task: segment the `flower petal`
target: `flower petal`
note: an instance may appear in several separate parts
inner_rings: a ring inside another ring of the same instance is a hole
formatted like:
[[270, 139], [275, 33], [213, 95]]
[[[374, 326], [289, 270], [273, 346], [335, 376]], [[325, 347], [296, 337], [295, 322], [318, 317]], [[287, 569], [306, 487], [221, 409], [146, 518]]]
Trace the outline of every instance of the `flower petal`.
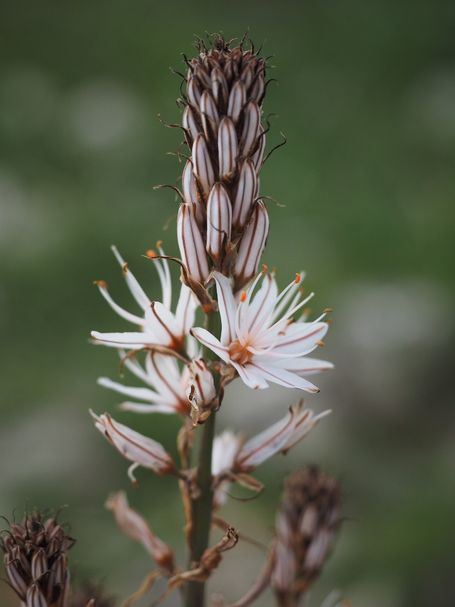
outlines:
[[267, 366], [258, 364], [255, 359], [254, 363], [251, 363], [256, 373], [265, 380], [289, 388], [294, 388], [304, 390], [311, 393], [316, 393], [320, 391], [315, 385], [296, 374], [281, 368], [275, 367], [268, 365]]
[[213, 275], [216, 283], [219, 311], [221, 319], [222, 330], [221, 331], [221, 342], [223, 345], [227, 345], [235, 340], [235, 327], [236, 305], [230, 280], [225, 276], [218, 272], [214, 272]]
[[203, 345], [212, 350], [216, 354], [225, 362], [230, 362], [227, 348], [221, 344], [219, 340], [208, 331], [204, 328], [196, 327], [191, 330], [191, 334]]

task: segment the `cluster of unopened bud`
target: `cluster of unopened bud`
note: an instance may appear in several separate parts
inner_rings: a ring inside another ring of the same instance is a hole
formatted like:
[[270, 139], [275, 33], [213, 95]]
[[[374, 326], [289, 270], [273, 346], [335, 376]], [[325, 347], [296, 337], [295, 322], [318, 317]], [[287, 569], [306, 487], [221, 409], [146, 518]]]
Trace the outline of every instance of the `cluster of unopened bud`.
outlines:
[[39, 513], [34, 513], [25, 517], [21, 523], [11, 523], [10, 528], [3, 533], [1, 546], [4, 552], [4, 564], [9, 584], [26, 607], [64, 607], [68, 606], [69, 584], [69, 575], [67, 557], [67, 553], [75, 541], [68, 536], [62, 526], [53, 518], [45, 518]]
[[266, 207], [259, 197], [259, 174], [263, 161], [266, 140], [265, 131], [261, 123], [262, 105], [266, 87], [265, 78], [265, 60], [252, 50], [244, 50], [241, 46], [232, 48], [220, 37], [210, 49], [202, 48], [198, 57], [188, 62], [188, 68], [183, 126], [191, 155], [184, 168], [182, 178], [182, 201], [178, 216], [178, 239], [181, 256], [186, 269], [189, 286], [204, 285], [213, 269], [233, 277], [238, 290], [255, 275], [267, 239], [269, 223]]
[[321, 472], [315, 467], [309, 467], [291, 474], [286, 481], [281, 506], [277, 514], [276, 529], [276, 541], [274, 549], [274, 566], [271, 581], [279, 607], [295, 607], [321, 572], [322, 568], [332, 549], [336, 533], [340, 524], [341, 495], [337, 481]]

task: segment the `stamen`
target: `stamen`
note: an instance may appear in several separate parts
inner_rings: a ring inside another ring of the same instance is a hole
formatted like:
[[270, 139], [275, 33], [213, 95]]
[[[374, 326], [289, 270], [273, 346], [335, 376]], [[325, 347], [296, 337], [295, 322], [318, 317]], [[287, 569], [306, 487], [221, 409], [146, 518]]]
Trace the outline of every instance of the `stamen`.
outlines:
[[101, 289], [107, 289], [108, 287], [106, 281], [102, 280], [96, 280], [92, 282], [94, 283], [93, 284], [97, 286]]
[[152, 249], [148, 249], [146, 253], [146, 256], [151, 259], [156, 258], [157, 256], [156, 252]]
[[261, 269], [262, 273], [264, 273], [264, 274], [268, 272], [268, 268], [267, 264], [262, 264], [262, 268]]
[[300, 273], [296, 273], [294, 282], [296, 283], [294, 284], [299, 284], [301, 281], [301, 275]]
[[242, 291], [240, 295], [240, 302], [245, 302], [247, 298], [247, 294], [246, 291]]

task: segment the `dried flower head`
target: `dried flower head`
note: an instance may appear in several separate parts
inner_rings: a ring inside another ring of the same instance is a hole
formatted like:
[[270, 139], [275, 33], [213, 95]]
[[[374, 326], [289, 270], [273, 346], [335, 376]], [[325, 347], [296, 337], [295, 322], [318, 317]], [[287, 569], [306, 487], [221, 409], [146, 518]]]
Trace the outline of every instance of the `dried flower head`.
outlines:
[[75, 542], [66, 532], [60, 523], [53, 517], [47, 518], [38, 511], [24, 517], [21, 523], [11, 523], [8, 529], [3, 532], [1, 547], [4, 553], [4, 562], [8, 583], [26, 607], [66, 607], [68, 602], [69, 584], [69, 573], [67, 559], [67, 552]]
[[280, 607], [291, 607], [297, 605], [299, 600], [307, 591], [319, 574], [332, 549], [336, 533], [340, 524], [340, 514], [341, 498], [339, 485], [334, 479], [322, 473], [315, 467], [309, 467], [291, 474], [286, 481], [281, 506], [277, 516], [276, 527], [276, 541], [274, 551], [274, 566], [271, 582]]

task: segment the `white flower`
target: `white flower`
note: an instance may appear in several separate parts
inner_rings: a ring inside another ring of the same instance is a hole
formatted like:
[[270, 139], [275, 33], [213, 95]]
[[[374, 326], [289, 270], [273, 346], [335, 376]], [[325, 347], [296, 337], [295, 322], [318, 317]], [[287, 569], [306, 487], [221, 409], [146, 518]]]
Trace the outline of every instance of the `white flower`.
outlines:
[[214, 438], [212, 457], [212, 476], [218, 476], [224, 474], [230, 473], [234, 467], [235, 459], [243, 441], [242, 437], [229, 430], [226, 430], [222, 433]]
[[[105, 345], [118, 348], [137, 349], [153, 346], [162, 346], [179, 351], [184, 347], [185, 338], [194, 322], [196, 308], [198, 304], [191, 291], [187, 286], [182, 285], [175, 313], [171, 312], [172, 298], [172, 286], [170, 273], [167, 260], [157, 258], [152, 251], [150, 254], [159, 275], [162, 288], [162, 302], [150, 300], [115, 247], [111, 247], [122, 268], [129, 290], [139, 306], [142, 310], [142, 315], [136, 315], [119, 306], [112, 298], [104, 281], [98, 281], [97, 285], [102, 295], [117, 314], [126, 320], [138, 326], [138, 330], [133, 332], [123, 332], [103, 333], [92, 331], [92, 338]], [[159, 247], [159, 253], [163, 256], [163, 251]]]
[[124, 351], [120, 349], [119, 353], [126, 368], [134, 375], [145, 383], [149, 387], [142, 387], [128, 386], [104, 377], [98, 379], [99, 384], [143, 403], [128, 401], [121, 403], [120, 409], [142, 413], [177, 413], [188, 415], [190, 408], [187, 392], [190, 381], [190, 371], [186, 365], [181, 370], [175, 357], [154, 352], [147, 352], [144, 367], [134, 358], [128, 357]]
[[247, 441], [236, 454], [234, 470], [244, 473], [251, 472], [268, 459], [278, 453], [285, 453], [303, 439], [310, 430], [324, 417], [329, 414], [330, 409], [314, 416], [312, 409], [305, 409], [302, 401], [295, 405], [290, 407], [286, 416], [262, 432]]
[[222, 326], [220, 340], [203, 328], [195, 328], [190, 331], [200, 342], [218, 355], [220, 359], [234, 367], [245, 384], [252, 388], [268, 388], [269, 382], [292, 388], [297, 388], [310, 392], [319, 392], [318, 388], [301, 376], [332, 368], [332, 363], [307, 357], [320, 343], [328, 328], [327, 323], [321, 321], [324, 315], [312, 322], [306, 322], [302, 319], [294, 321], [293, 316], [305, 305], [312, 295], [303, 300], [299, 284], [301, 279], [300, 273], [279, 295], [275, 278], [269, 273], [260, 273], [247, 291], [243, 291], [235, 298], [229, 279], [214, 271]]
[[[310, 430], [324, 417], [329, 414], [330, 409], [315, 416], [311, 409], [305, 409], [302, 400], [296, 405], [292, 406], [284, 417], [265, 430], [245, 442], [244, 436], [226, 430], [214, 440], [212, 459], [212, 474], [215, 478], [215, 504], [220, 507], [225, 501], [230, 482], [236, 480], [248, 486], [249, 482], [245, 475], [251, 473], [260, 465], [278, 453], [285, 453], [303, 439]], [[254, 482], [249, 485], [254, 489]]]
[[140, 466], [153, 470], [157, 475], [178, 474], [171, 456], [160, 443], [135, 431], [113, 419], [110, 415], [106, 413], [99, 416], [92, 411], [90, 413], [95, 421], [95, 426], [116, 449], [127, 459], [133, 463], [128, 470], [128, 475], [133, 482], [137, 482], [134, 476], [134, 470]]

